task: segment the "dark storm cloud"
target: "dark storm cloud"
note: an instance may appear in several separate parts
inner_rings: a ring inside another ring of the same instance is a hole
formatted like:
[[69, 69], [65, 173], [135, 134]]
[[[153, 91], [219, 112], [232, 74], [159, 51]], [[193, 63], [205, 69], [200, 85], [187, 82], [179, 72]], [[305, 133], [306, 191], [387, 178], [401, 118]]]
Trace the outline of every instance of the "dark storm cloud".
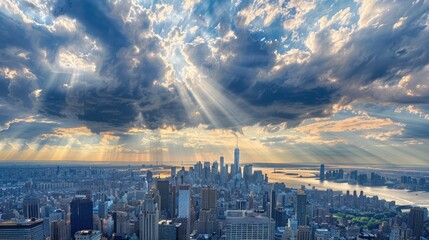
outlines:
[[[408, 15], [403, 27], [395, 29], [392, 21], [376, 26], [371, 26], [351, 30], [350, 39], [333, 55], [333, 35], [329, 29], [319, 29], [314, 33], [317, 46], [307, 61], [291, 63], [278, 62], [278, 56], [288, 51], [284, 45], [289, 44], [270, 37], [267, 33], [290, 34], [279, 30], [279, 25], [253, 31], [240, 17], [236, 16], [237, 12], [248, 6], [249, 2], [234, 7], [229, 1], [201, 1], [186, 18], [193, 21], [177, 21], [166, 26], [185, 32], [196, 22], [198, 36], [192, 36], [183, 50], [188, 60], [207, 76], [207, 85], [220, 86], [220, 92], [240, 110], [249, 115], [245, 118], [234, 115], [234, 111], [223, 111], [222, 106], [211, 104], [200, 106], [190, 92], [190, 106], [185, 106], [180, 91], [180, 83], [173, 83], [166, 78], [171, 69], [170, 62], [161, 56], [167, 45], [154, 30], [153, 16], [149, 10], [141, 8], [130, 11], [131, 4], [125, 2], [116, 6], [106, 2], [81, 0], [77, 1], [57, 1], [52, 8], [52, 19], [66, 17], [76, 20], [76, 33], [51, 31], [42, 26], [23, 22], [2, 12], [0, 14], [1, 25], [0, 48], [0, 66], [21, 70], [26, 67], [36, 78], [31, 80], [22, 75], [13, 80], [2, 77], [0, 81], [0, 97], [6, 106], [18, 106], [30, 113], [41, 113], [46, 116], [80, 121], [96, 133], [113, 129], [125, 131], [131, 127], [160, 128], [173, 124], [176, 128], [190, 127], [203, 123], [216, 127], [238, 129], [242, 126], [260, 123], [264, 125], [288, 122], [288, 126], [295, 126], [305, 119], [331, 115], [335, 104], [343, 105], [355, 101], [382, 101], [392, 104], [428, 101], [428, 95], [420, 96], [400, 95], [388, 96], [380, 91], [367, 89], [372, 84], [396, 84], [402, 76], [419, 70], [429, 63], [429, 32], [424, 22], [429, 7], [425, 3], [395, 5], [396, 10]], [[95, 73], [80, 73], [75, 76], [72, 71], [58, 70], [59, 52], [73, 44], [81, 44], [86, 35], [95, 40], [101, 50], [96, 57], [90, 54], [96, 66]], [[336, 79], [333, 83], [324, 79], [327, 74]], [[202, 118], [190, 117], [190, 112], [198, 112]], [[28, 57], [17, 57], [20, 51], [27, 52]], [[126, 19], [131, 12], [135, 14], [132, 22]], [[198, 37], [205, 37], [205, 41], [191, 41]], [[218, 121], [217, 125], [210, 121], [213, 115]], [[310, 49], [300, 49], [310, 55]], [[38, 96], [34, 96], [35, 90], [40, 90]], [[10, 120], [4, 113], [4, 121]], [[280, 23], [277, 16], [275, 24]]]

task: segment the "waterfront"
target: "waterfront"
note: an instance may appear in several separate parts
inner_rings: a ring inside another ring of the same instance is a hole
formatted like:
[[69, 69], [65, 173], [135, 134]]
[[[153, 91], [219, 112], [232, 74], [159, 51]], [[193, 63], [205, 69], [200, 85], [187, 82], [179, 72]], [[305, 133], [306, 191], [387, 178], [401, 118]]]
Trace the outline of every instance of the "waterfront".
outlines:
[[320, 182], [316, 177], [317, 170], [288, 169], [284, 169], [277, 173], [273, 173], [273, 168], [254, 168], [254, 170], [262, 170], [262, 172], [268, 174], [269, 182], [285, 182], [288, 187], [299, 188], [303, 185], [307, 188], [311, 188], [314, 187], [321, 190], [331, 189], [335, 191], [340, 191], [345, 192], [348, 190], [353, 194], [354, 189], [358, 192], [363, 191], [365, 195], [372, 196], [376, 195], [381, 199], [385, 199], [391, 201], [396, 201], [396, 205], [417, 205], [423, 207], [429, 207], [429, 192], [412, 192], [405, 190], [390, 189], [386, 187], [376, 187], [353, 185], [346, 183], [340, 183], [329, 181]]

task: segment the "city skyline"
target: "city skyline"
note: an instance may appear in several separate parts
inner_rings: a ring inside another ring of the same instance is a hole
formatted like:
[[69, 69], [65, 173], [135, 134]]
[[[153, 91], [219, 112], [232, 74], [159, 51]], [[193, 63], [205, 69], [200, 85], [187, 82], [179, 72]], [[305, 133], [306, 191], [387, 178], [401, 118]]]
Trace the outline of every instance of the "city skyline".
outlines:
[[[0, 2], [0, 19], [2, 31], [0, 40], [0, 161], [124, 162], [175, 165], [218, 160], [221, 155], [229, 165], [236, 160], [243, 166], [247, 163], [315, 163], [334, 164], [427, 165], [429, 137], [429, 1], [298, 1], [294, 0], [194, 1], [115, 1], [7, 0]], [[236, 144], [240, 150], [234, 154]]]

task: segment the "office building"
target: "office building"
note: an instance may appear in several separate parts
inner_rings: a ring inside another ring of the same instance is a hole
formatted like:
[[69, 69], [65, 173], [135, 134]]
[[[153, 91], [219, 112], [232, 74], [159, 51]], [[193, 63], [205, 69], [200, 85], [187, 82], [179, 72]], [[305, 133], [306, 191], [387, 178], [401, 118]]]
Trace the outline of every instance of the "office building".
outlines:
[[418, 240], [422, 236], [424, 228], [424, 212], [423, 208], [418, 207], [414, 207], [410, 210], [409, 217], [409, 226], [411, 229], [413, 238]]
[[217, 194], [217, 189], [213, 187], [209, 186], [207, 186], [202, 188], [202, 209], [205, 210], [214, 210], [214, 212], [216, 208]]
[[324, 164], [321, 164], [320, 167], [320, 172], [319, 177], [320, 181], [324, 181], [325, 179], [325, 168]]
[[40, 218], [40, 210], [39, 201], [37, 198], [29, 196], [28, 196], [24, 198], [23, 203], [23, 213], [25, 218], [27, 219], [36, 218]]
[[311, 236], [311, 228], [308, 226], [298, 226], [297, 239], [298, 240], [310, 240]]
[[93, 229], [93, 204], [92, 200], [88, 199], [86, 195], [76, 195], [73, 199], [70, 204], [70, 210], [71, 214], [70, 216], [71, 232], [71, 236], [74, 237], [77, 231], [85, 230], [89, 230]]
[[76, 232], [74, 235], [74, 239], [77, 240], [101, 240], [102, 234], [100, 231], [90, 230], [83, 230]]
[[237, 145], [235, 149], [234, 150], [234, 174], [238, 174], [239, 173], [240, 165], [240, 151], [238, 147], [238, 139], [237, 141]]
[[169, 213], [170, 192], [170, 185], [168, 180], [158, 180], [156, 183], [156, 188], [159, 192], [160, 198], [160, 206], [158, 206], [161, 213], [163, 215], [167, 217], [169, 216], [168, 211]]
[[112, 213], [113, 225], [113, 233], [122, 234], [129, 234], [130, 229], [129, 228], [130, 224], [129, 223], [129, 217], [127, 212], [119, 211], [115, 211]]
[[186, 236], [190, 236], [190, 230], [191, 224], [190, 220], [191, 216], [191, 197], [190, 186], [188, 185], [182, 185], [179, 187], [178, 214], [178, 218], [187, 219], [187, 221], [185, 225], [182, 221], [182, 226], [186, 226]]
[[305, 192], [302, 190], [298, 190], [296, 197], [296, 206], [295, 213], [298, 225], [299, 226], [304, 226], [307, 224], [306, 221], [307, 216], [306, 212], [307, 204], [307, 200]]
[[139, 217], [139, 240], [154, 240], [158, 239], [159, 234], [158, 227], [158, 220], [159, 212], [157, 204], [155, 198], [155, 194], [151, 191], [145, 194], [145, 199], [140, 210]]
[[225, 214], [226, 214], [225, 227], [225, 234], [226, 240], [239, 240], [243, 239], [252, 240], [274, 240], [274, 228], [275, 224], [273, 220], [261, 214], [256, 213], [251, 211], [243, 210], [227, 210]]
[[0, 225], [0, 239], [5, 240], [44, 240], [44, 236], [43, 219], [32, 219], [17, 219], [9, 221], [1, 222]]
[[70, 238], [69, 227], [66, 223], [65, 220], [54, 220], [51, 222], [50, 229], [50, 240], [69, 240]]
[[174, 222], [171, 220], [162, 220], [158, 222], [159, 234], [159, 240], [177, 240], [179, 236], [179, 228], [181, 224], [179, 223]]
[[105, 217], [106, 217], [106, 216], [108, 212], [108, 202], [106, 201], [100, 201], [98, 204], [98, 214], [100, 218], [101, 219]]

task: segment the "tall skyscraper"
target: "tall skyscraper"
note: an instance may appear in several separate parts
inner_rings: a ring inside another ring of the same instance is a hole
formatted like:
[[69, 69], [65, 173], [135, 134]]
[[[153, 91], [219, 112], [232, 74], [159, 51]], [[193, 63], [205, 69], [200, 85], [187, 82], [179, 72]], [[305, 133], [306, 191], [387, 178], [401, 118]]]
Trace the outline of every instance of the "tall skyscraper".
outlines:
[[70, 238], [70, 234], [68, 230], [68, 226], [65, 221], [66, 220], [55, 220], [51, 222], [51, 240], [69, 240]]
[[159, 240], [158, 224], [158, 220], [159, 212], [158, 207], [155, 200], [154, 193], [150, 191], [150, 192], [146, 193], [144, 202], [140, 210], [139, 217], [139, 239], [144, 240]]
[[181, 185], [179, 188], [179, 196], [178, 217], [181, 218], [189, 218], [190, 216], [190, 202], [191, 204], [190, 195], [190, 186], [188, 185]]
[[129, 234], [130, 229], [129, 228], [130, 224], [129, 223], [129, 217], [127, 212], [119, 211], [115, 211], [112, 213], [113, 225], [113, 233], [122, 234]]
[[170, 197], [170, 185], [168, 180], [166, 179], [162, 179], [164, 180], [158, 180], [156, 183], [156, 187], [159, 192], [159, 194], [161, 199], [160, 203], [161, 202], [160, 206], [158, 206], [161, 213], [161, 214], [167, 216], [165, 217], [170, 217], [168, 216]]
[[210, 186], [206, 186], [202, 188], [202, 206], [199, 219], [196, 223], [196, 229], [198, 232], [198, 234], [210, 234], [214, 233], [219, 234], [219, 222], [216, 217], [217, 190], [217, 189]]
[[28, 196], [24, 198], [23, 203], [23, 209], [24, 217], [28, 219], [35, 218], [40, 218], [40, 212], [39, 201], [37, 198], [29, 196]]
[[239, 173], [240, 165], [240, 151], [238, 147], [238, 141], [237, 139], [237, 144], [235, 149], [234, 150], [234, 170], [235, 174], [238, 174]]
[[216, 207], [217, 195], [217, 189], [210, 186], [207, 186], [202, 188], [202, 210], [212, 210], [215, 212]]
[[43, 219], [36, 219], [18, 219], [10, 221], [0, 222], [0, 239], [15, 240], [43, 240], [44, 238]]
[[259, 215], [253, 211], [239, 210], [227, 210], [225, 214], [226, 214], [225, 229], [225, 234], [226, 240], [239, 240], [243, 239], [252, 240], [274, 240], [274, 228], [275, 224], [273, 220], [263, 215]]
[[423, 208], [418, 207], [414, 207], [410, 210], [409, 217], [409, 227], [410, 227], [412, 231], [412, 235], [414, 239], [418, 240], [422, 236], [424, 227], [424, 212]]
[[296, 197], [296, 208], [295, 212], [298, 225], [299, 226], [304, 226], [307, 224], [306, 221], [306, 210], [307, 200], [305, 192], [302, 190], [298, 190]]
[[325, 179], [325, 168], [324, 164], [321, 164], [320, 167], [320, 181], [324, 181]]
[[270, 206], [271, 206], [270, 209], [270, 215], [268, 215], [272, 218], [274, 218], [276, 206], [277, 206], [277, 194], [275, 190], [273, 188], [271, 191]]
[[71, 235], [73, 238], [77, 231], [85, 230], [89, 230], [93, 229], [93, 202], [84, 195], [76, 195], [70, 204], [71, 216], [70, 214], [71, 231]]
[[182, 223], [183, 227], [186, 227], [186, 235], [188, 239], [190, 235], [191, 219], [191, 197], [190, 186], [188, 185], [181, 185], [179, 188], [179, 193], [178, 214], [178, 218], [182, 219], [181, 220], [180, 223]]
[[220, 168], [222, 169], [224, 166], [224, 156], [220, 156]]

